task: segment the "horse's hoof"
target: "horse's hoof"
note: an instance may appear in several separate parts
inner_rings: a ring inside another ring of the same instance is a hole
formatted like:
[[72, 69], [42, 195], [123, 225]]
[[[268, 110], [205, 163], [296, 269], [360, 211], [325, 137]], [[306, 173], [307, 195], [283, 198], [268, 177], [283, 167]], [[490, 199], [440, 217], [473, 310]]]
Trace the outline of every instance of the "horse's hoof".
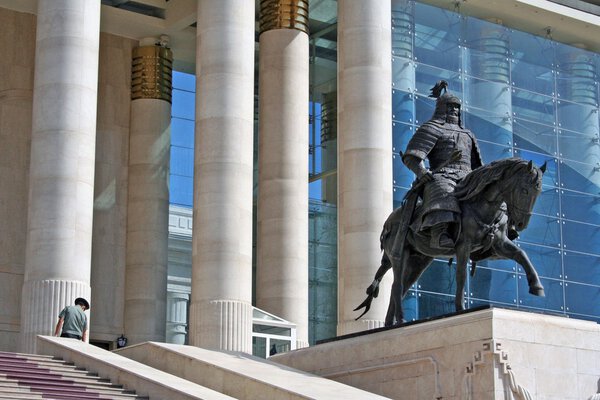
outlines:
[[535, 286], [537, 287], [530, 287], [529, 289], [529, 293], [533, 295], [541, 297], [545, 297], [545, 293], [544, 288], [540, 286]]

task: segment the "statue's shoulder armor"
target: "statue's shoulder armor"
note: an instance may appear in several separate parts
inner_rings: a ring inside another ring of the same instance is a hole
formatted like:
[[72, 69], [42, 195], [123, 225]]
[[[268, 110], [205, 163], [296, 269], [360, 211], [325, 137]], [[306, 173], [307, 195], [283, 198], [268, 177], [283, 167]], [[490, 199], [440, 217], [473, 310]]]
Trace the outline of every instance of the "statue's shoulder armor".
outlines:
[[440, 124], [436, 124], [431, 121], [428, 121], [420, 126], [410, 140], [405, 151], [404, 155], [409, 155], [414, 156], [422, 160], [426, 158], [429, 153], [433, 148], [438, 140], [443, 134]]

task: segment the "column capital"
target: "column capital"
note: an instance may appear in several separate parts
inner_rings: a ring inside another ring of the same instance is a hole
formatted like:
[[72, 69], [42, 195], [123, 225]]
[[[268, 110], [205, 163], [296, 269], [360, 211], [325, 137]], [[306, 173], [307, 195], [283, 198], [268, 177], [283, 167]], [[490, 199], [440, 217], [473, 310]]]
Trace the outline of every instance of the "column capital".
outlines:
[[170, 104], [172, 97], [172, 66], [173, 58], [172, 51], [166, 46], [156, 45], [145, 45], [133, 49], [132, 59], [132, 80], [131, 85], [132, 89], [131, 100], [144, 99], [156, 99], [168, 101]]
[[261, 34], [267, 31], [277, 29], [292, 29], [299, 30], [308, 34], [309, 30], [308, 20], [309, 8], [308, 0], [260, 0], [260, 16], [259, 21]]

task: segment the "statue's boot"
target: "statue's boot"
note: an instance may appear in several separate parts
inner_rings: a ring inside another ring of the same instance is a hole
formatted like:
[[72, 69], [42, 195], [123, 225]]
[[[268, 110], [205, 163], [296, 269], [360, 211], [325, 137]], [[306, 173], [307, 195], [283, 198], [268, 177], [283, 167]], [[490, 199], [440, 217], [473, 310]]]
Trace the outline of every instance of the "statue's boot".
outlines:
[[454, 240], [451, 237], [447, 231], [448, 225], [443, 223], [432, 227], [431, 232], [430, 246], [433, 248], [449, 249], [453, 249], [455, 246]]

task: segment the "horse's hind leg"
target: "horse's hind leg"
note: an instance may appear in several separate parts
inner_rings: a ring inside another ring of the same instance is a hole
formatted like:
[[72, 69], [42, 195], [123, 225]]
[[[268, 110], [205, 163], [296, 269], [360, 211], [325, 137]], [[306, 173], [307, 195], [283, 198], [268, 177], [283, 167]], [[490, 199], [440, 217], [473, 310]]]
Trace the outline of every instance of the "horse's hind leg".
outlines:
[[406, 248], [398, 267], [393, 264], [394, 272], [394, 283], [392, 286], [392, 295], [394, 307], [394, 316], [396, 323], [404, 322], [403, 316], [402, 301], [410, 288], [417, 280], [423, 272], [432, 262], [433, 258], [415, 252]]

